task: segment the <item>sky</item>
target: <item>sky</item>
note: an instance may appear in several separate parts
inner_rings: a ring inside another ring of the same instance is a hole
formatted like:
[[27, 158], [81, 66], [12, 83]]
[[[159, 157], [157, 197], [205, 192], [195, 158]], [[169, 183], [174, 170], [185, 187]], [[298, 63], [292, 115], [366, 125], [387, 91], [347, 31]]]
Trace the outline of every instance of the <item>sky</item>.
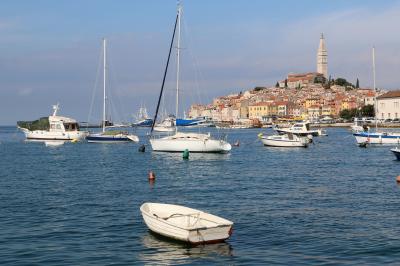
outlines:
[[[58, 102], [60, 106], [60, 114], [82, 121], [98, 122], [101, 116], [102, 100], [101, 52], [102, 38], [107, 38], [108, 79], [107, 86], [110, 112], [114, 120], [125, 121], [132, 120], [140, 106], [145, 106], [152, 116], [160, 89], [176, 13], [176, 0], [121, 0], [117, 1], [105, 0], [37, 0], [33, 1], [13, 0], [2, 0], [0, 11], [0, 125], [14, 125], [19, 120], [33, 120], [51, 113], [51, 106]], [[342, 77], [354, 83], [359, 77], [361, 87], [372, 87], [372, 47], [375, 46], [377, 87], [389, 90], [400, 89], [400, 35], [397, 30], [400, 23], [400, 1], [340, 0], [321, 1], [305, 0], [183, 0], [182, 24], [181, 75], [180, 81], [181, 95], [180, 116], [192, 103], [209, 103], [214, 97], [251, 89], [257, 86], [274, 86], [277, 81], [285, 79], [288, 73], [293, 73], [316, 71], [316, 55], [320, 34], [324, 32], [328, 54], [328, 72], [333, 78]], [[163, 108], [168, 114], [175, 109], [174, 98], [176, 59], [173, 55], [168, 73]]]

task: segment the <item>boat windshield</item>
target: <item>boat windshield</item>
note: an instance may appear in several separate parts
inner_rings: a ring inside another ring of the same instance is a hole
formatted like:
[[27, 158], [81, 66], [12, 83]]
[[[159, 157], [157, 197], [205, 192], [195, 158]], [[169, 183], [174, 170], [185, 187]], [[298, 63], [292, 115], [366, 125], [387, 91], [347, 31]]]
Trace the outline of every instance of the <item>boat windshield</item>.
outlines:
[[65, 132], [66, 131], [75, 131], [79, 130], [79, 125], [76, 123], [64, 123]]

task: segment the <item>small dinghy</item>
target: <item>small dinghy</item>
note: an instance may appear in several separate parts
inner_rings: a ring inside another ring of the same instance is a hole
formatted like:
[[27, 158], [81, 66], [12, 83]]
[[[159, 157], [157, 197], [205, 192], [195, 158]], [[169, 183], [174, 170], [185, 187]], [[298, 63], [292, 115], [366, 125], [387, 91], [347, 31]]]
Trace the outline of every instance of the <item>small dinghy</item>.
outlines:
[[395, 155], [397, 160], [400, 160], [400, 150], [397, 146], [396, 148], [392, 148], [391, 150], [394, 154]]
[[258, 135], [264, 145], [264, 146], [283, 147], [308, 147], [308, 144], [310, 140], [306, 137], [300, 137], [290, 133], [282, 135], [279, 135], [263, 136], [261, 132], [259, 135]]
[[144, 220], [149, 229], [155, 233], [181, 241], [196, 245], [202, 244], [222, 242], [230, 237], [232, 233], [233, 222], [211, 214], [198, 210], [178, 205], [155, 203], [144, 203], [140, 208]]

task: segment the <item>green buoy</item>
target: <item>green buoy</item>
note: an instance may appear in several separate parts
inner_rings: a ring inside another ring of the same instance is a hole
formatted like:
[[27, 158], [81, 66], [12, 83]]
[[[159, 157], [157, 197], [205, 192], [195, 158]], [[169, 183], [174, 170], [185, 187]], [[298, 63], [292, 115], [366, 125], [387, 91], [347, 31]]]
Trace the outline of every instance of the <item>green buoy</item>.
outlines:
[[183, 156], [182, 154], [183, 159], [189, 159], [189, 150], [187, 149], [186, 148], [183, 152]]

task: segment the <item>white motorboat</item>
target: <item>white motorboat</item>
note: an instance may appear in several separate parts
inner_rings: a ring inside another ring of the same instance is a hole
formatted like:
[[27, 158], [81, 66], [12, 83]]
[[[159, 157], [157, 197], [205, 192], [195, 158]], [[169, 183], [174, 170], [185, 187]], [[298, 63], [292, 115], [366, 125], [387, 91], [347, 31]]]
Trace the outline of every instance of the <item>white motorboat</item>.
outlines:
[[[106, 70], [107, 66], [106, 61], [106, 39], [103, 39], [103, 115], [102, 128], [102, 132], [90, 133], [85, 139], [90, 143], [116, 143], [135, 142], [139, 142], [138, 136], [130, 134], [126, 131], [116, 130], [106, 130], [107, 126], [106, 125], [110, 122], [106, 120], [106, 98], [107, 100], [106, 91], [106, 74], [107, 74]], [[116, 126], [112, 126], [112, 128], [116, 128]]]
[[42, 118], [34, 121], [18, 121], [17, 124], [18, 128], [24, 133], [27, 140], [38, 141], [54, 140], [71, 141], [73, 140], [78, 141], [83, 139], [87, 136], [88, 132], [84, 131], [80, 131], [79, 126], [77, 121], [71, 118], [56, 115], [59, 109], [59, 104], [53, 106], [53, 113], [51, 116]]
[[309, 139], [306, 137], [300, 137], [290, 133], [287, 134], [279, 135], [263, 136], [261, 133], [259, 136], [262, 142], [265, 146], [284, 147], [308, 147]]
[[227, 239], [231, 236], [233, 227], [233, 222], [217, 216], [198, 210], [178, 205], [155, 203], [144, 203], [140, 208], [141, 213], [145, 223], [152, 232], [177, 240], [189, 243], [194, 245], [221, 242]]
[[319, 130], [314, 130], [310, 129], [310, 123], [308, 122], [302, 122], [300, 123], [296, 123], [291, 126], [287, 128], [275, 128], [275, 132], [276, 131], [280, 134], [292, 133], [293, 134], [300, 136], [309, 136], [307, 135], [315, 136], [319, 136], [320, 134]]
[[192, 133], [177, 132], [175, 135], [168, 136], [157, 138], [154, 137], [150, 139], [150, 141], [153, 151], [174, 152], [182, 152], [186, 149], [191, 152], [198, 152], [221, 153], [226, 153], [230, 151], [232, 147], [229, 143], [224, 140], [219, 140], [211, 138], [210, 134]]
[[174, 132], [176, 131], [175, 120], [173, 117], [169, 116], [170, 117], [165, 118], [162, 122], [155, 125], [153, 130], [159, 132]]
[[[167, 136], [158, 138], [151, 133], [156, 129], [153, 124], [150, 134], [151, 136], [150, 143], [154, 151], [173, 152], [181, 152], [187, 149], [190, 152], [219, 152], [217, 153], [228, 152], [231, 150], [231, 146], [224, 138], [218, 139], [212, 138], [210, 134], [190, 133], [186, 133], [178, 132], [175, 125], [175, 134], [171, 136]], [[172, 49], [175, 37], [176, 28], [178, 33], [177, 42], [177, 56], [176, 89], [176, 96], [175, 117], [178, 117], [179, 105], [179, 81], [180, 47], [180, 21], [182, 9], [181, 5], [179, 3], [178, 6], [177, 15], [174, 28], [174, 33], [171, 42], [166, 66], [157, 106], [155, 114], [154, 121], [157, 121], [157, 117], [163, 93], [165, 81]]]

